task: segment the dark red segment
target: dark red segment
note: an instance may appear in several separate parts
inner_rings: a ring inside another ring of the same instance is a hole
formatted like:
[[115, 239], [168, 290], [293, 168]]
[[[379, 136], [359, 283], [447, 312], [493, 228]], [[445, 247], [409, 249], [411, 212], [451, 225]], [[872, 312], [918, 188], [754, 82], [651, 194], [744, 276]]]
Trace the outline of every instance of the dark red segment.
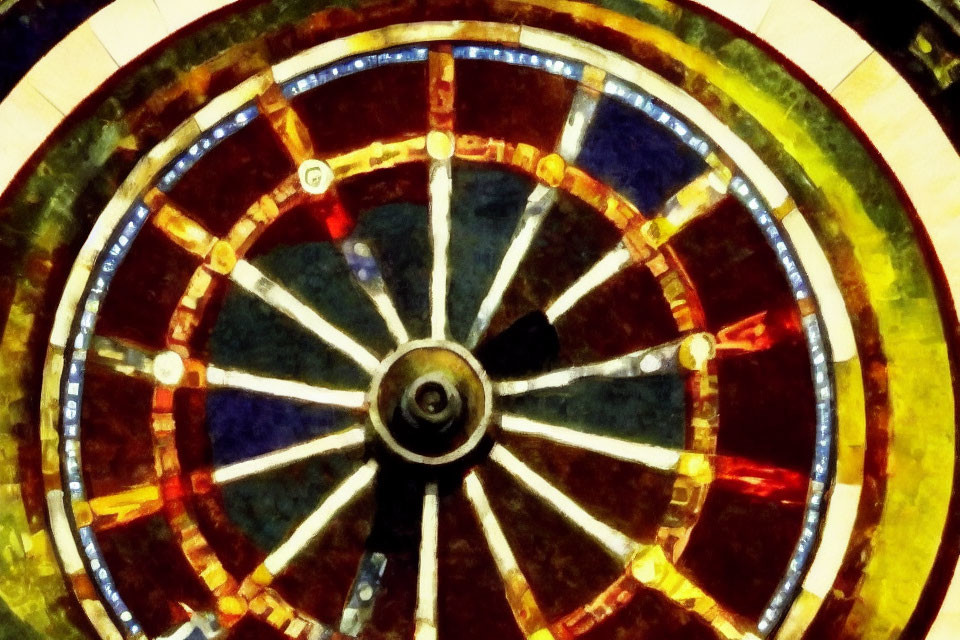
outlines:
[[428, 100], [427, 86], [428, 76], [427, 65], [423, 63], [404, 63], [371, 69], [335, 80], [294, 98], [291, 103], [309, 130], [317, 157], [328, 157], [356, 149], [378, 141], [398, 140], [425, 134], [427, 130]]
[[565, 123], [576, 87], [575, 81], [537, 70], [503, 63], [475, 60], [457, 60], [455, 66], [456, 85], [455, 94], [455, 129], [458, 133], [482, 135], [515, 143], [525, 143], [547, 152], [553, 151]]
[[114, 277], [101, 307], [96, 328], [97, 334], [131, 341], [155, 350], [165, 349], [167, 331], [170, 319], [200, 261], [170, 240], [152, 224], [145, 224]]
[[369, 529], [369, 515], [372, 510], [369, 498], [356, 501], [344, 509], [309, 546], [298, 554], [295, 560], [274, 582], [274, 586], [291, 604], [326, 624], [337, 627], [361, 558]]
[[428, 201], [428, 166], [421, 162], [413, 162], [354, 176], [346, 179], [338, 185], [338, 192], [346, 209], [356, 215], [364, 211], [390, 203], [403, 202], [426, 205]]
[[292, 246], [309, 242], [328, 242], [331, 238], [330, 234], [324, 221], [323, 210], [318, 211], [316, 203], [298, 205], [282, 215], [263, 232], [247, 252], [246, 258], [250, 259], [270, 252], [277, 247], [286, 246]]
[[256, 618], [252, 614], [248, 614], [237, 623], [230, 631], [229, 635], [227, 636], [228, 640], [290, 640], [288, 636], [266, 623]]
[[560, 359], [564, 365], [617, 357], [629, 352], [667, 342], [676, 338], [678, 334], [676, 323], [661, 287], [648, 268], [642, 265], [632, 265], [593, 291], [556, 322], [556, 327], [566, 348]]
[[782, 578], [801, 531], [804, 512], [804, 505], [787, 505], [734, 492], [713, 485], [709, 493], [700, 517], [681, 560], [681, 569], [724, 607], [750, 619], [758, 619]]
[[440, 510], [438, 620], [438, 629], [455, 629], [458, 640], [524, 640], [506, 600], [504, 584], [499, 575], [473, 510], [461, 492], [455, 492], [442, 501]]
[[538, 232], [512, 283], [505, 292], [501, 306], [492, 319], [487, 335], [493, 335], [505, 329], [522, 316], [537, 308], [543, 310], [619, 242], [621, 235], [615, 226], [581, 201], [561, 192], [558, 201]]
[[190, 616], [181, 603], [196, 611], [210, 610], [212, 606], [212, 596], [189, 566], [162, 516], [154, 516], [98, 533], [98, 540], [107, 565], [126, 604], [149, 637], [155, 637], [187, 621]]
[[191, 481], [195, 494], [190, 503], [198, 528], [217, 555], [224, 567], [231, 575], [239, 577], [249, 575], [267, 555], [257, 548], [231, 521], [223, 505], [223, 500], [218, 487], [206, 481], [205, 477], [201, 476]]
[[727, 197], [713, 211], [691, 224], [671, 240], [671, 244], [680, 258], [702, 302], [709, 330], [717, 331], [728, 325], [760, 312], [773, 309], [794, 309], [796, 304], [785, 276], [775, 254], [748, 211], [734, 197]]
[[175, 437], [177, 450], [181, 468], [184, 473], [189, 473], [196, 470], [210, 467], [212, 463], [212, 453], [210, 440], [206, 430], [206, 394], [204, 389], [189, 389], [183, 388], [176, 391], [174, 397], [174, 415], [176, 427]]
[[139, 485], [155, 483], [156, 478], [150, 418], [152, 409], [152, 385], [148, 382], [92, 367], [87, 368], [84, 384], [82, 408], [81, 460], [88, 494], [93, 497], [114, 494]]
[[295, 168], [271, 128], [265, 117], [258, 117], [210, 151], [189, 170], [170, 193], [171, 199], [186, 210], [194, 218], [212, 233], [219, 236], [225, 235], [251, 204], [263, 195], [271, 191], [293, 172]]
[[[530, 492], [498, 467], [492, 467], [483, 476], [491, 504], [514, 551], [519, 566], [529, 582], [539, 605], [548, 620], [559, 618], [587, 602], [610, 585], [624, 571], [599, 544], [567, 521], [560, 513]], [[595, 513], [592, 502], [580, 502], [591, 505], [591, 513]], [[598, 513], [601, 519], [608, 514]], [[556, 482], [563, 489], [563, 483]], [[555, 480], [551, 474], [548, 479]]]
[[809, 355], [804, 342], [797, 339], [787, 343], [782, 343], [767, 350], [720, 358], [717, 364], [719, 387], [719, 414], [718, 453], [746, 458], [762, 464], [780, 467], [809, 474], [815, 445], [816, 403], [810, 369]]
[[707, 624], [658, 592], [641, 587], [630, 601], [618, 612], [580, 637], [581, 640], [715, 640], [717, 636]]

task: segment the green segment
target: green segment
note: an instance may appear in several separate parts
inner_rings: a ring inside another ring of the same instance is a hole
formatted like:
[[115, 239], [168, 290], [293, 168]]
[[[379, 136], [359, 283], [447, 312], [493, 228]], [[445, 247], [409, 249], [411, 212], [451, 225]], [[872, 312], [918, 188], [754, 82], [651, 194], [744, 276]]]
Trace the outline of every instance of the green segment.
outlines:
[[499, 401], [503, 411], [517, 413], [525, 417], [593, 434], [613, 437], [653, 445], [683, 449], [685, 442], [686, 414], [686, 395], [683, 380], [674, 376], [655, 376], [635, 379], [587, 379], [576, 382], [563, 389], [537, 391], [517, 396], [504, 397]]
[[423, 205], [408, 203], [395, 203], [373, 208], [360, 214], [354, 236], [369, 243], [381, 269], [386, 286], [411, 339], [423, 338], [430, 335], [429, 291], [432, 262], [432, 250], [428, 230], [429, 222], [427, 208]]
[[222, 489], [223, 500], [229, 520], [248, 536], [258, 547], [267, 552], [274, 550], [319, 504], [323, 497], [331, 492], [356, 466], [356, 462], [341, 455], [332, 455], [303, 462], [272, 472], [241, 480], [225, 485]]
[[479, 308], [494, 278], [534, 184], [529, 178], [511, 172], [458, 162], [454, 167], [453, 178], [452, 233], [449, 256], [450, 264], [450, 286], [448, 296], [448, 315], [449, 329], [454, 339], [465, 339]]
[[[211, 361], [222, 368], [233, 368], [259, 374], [342, 388], [366, 389], [370, 378], [356, 363], [286, 316], [273, 309], [249, 293], [234, 287], [227, 296], [210, 340]], [[341, 328], [357, 341], [379, 354], [385, 354], [392, 344], [384, 324], [367, 297], [353, 282], [342, 257], [331, 244], [312, 243], [279, 248], [253, 261], [265, 274], [281, 284], [332, 324]]]

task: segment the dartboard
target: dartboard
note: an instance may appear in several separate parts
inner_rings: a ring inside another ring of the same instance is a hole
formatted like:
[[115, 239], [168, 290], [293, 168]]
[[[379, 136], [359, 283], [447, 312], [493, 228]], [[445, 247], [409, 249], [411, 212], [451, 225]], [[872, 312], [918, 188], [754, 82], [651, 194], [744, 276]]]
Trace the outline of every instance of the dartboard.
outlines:
[[[42, 520], [79, 628], [103, 639], [542, 640], [657, 638], [878, 637], [884, 616], [857, 608], [891, 602], [890, 619], [898, 615], [896, 576], [923, 586], [927, 570], [883, 565], [904, 544], [932, 562], [951, 487], [916, 489], [926, 464], [952, 477], [952, 391], [937, 271], [894, 180], [826, 97], [765, 60], [766, 53], [694, 10], [651, 1], [650, 15], [575, 3], [394, 3], [356, 9], [314, 9], [295, 16], [255, 8], [231, 18], [238, 42], [214, 57], [201, 46], [216, 20], [180, 49], [176, 79], [146, 91], [144, 76], [100, 89], [113, 94], [93, 119], [112, 111], [129, 129], [114, 131], [112, 164], [95, 191], [71, 195], [98, 201], [45, 269], [48, 328], [33, 348], [39, 383], [34, 512]], [[56, 157], [22, 185], [17, 206], [41, 205]], [[68, 140], [61, 155], [103, 153], [86, 137]]]

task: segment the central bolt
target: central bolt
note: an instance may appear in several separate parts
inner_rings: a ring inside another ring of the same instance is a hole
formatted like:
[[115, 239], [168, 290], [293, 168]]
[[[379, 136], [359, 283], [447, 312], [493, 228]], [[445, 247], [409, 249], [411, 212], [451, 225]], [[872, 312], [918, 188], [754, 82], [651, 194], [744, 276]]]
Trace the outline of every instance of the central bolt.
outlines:
[[432, 372], [418, 378], [405, 390], [400, 402], [401, 413], [408, 424], [417, 429], [424, 429], [436, 432], [441, 432], [448, 428], [461, 414], [463, 403], [459, 392], [449, 377], [439, 372]]
[[438, 414], [444, 410], [448, 404], [448, 398], [444, 388], [441, 384], [430, 381], [418, 388], [415, 394], [415, 400], [419, 409], [428, 414], [434, 415]]

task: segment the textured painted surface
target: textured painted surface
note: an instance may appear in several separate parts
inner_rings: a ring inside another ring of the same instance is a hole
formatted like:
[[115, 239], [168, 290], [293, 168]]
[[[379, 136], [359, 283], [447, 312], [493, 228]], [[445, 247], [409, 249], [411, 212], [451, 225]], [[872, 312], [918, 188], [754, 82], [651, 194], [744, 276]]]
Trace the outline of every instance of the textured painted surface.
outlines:
[[[942, 516], [942, 504], [948, 485], [920, 472], [924, 469], [947, 469], [950, 438], [943, 418], [928, 410], [949, 404], [949, 379], [932, 287], [925, 275], [922, 258], [912, 242], [912, 229], [894, 194], [859, 143], [843, 130], [826, 108], [750, 46], [669, 5], [643, 6], [620, 2], [621, 10], [639, 9], [653, 23], [670, 26], [709, 55], [703, 56], [653, 31], [640, 30], [653, 44], [678, 56], [726, 93], [722, 95], [692, 73], [684, 80], [688, 90], [702, 98], [758, 148], [770, 164], [776, 166], [821, 236], [829, 241], [828, 252], [845, 278], [858, 330], [870, 333], [874, 319], [866, 303], [872, 304], [890, 376], [889, 387], [896, 473], [894, 484], [888, 485], [884, 522], [907, 520], [935, 529]], [[72, 233], [70, 216], [77, 215], [79, 231], [128, 167], [132, 155], [127, 150], [139, 144], [120, 127], [99, 131], [100, 115], [88, 127], [88, 136], [100, 136], [93, 162], [76, 181], [35, 180], [27, 184], [25, 195], [12, 207], [20, 214], [4, 216], [4, 238], [29, 238], [33, 220], [41, 221], [33, 237], [39, 240], [21, 272], [27, 276], [18, 289], [9, 280], [1, 291], [15, 303], [4, 336], [5, 356], [15, 357], [24, 351], [43, 282], [53, 258], [60, 226]], [[907, 531], [885, 525], [875, 537], [876, 558], [889, 558], [896, 566], [874, 565], [867, 571], [886, 576], [924, 575], [932, 552]], [[885, 619], [865, 611], [871, 625], [858, 630], [881, 633], [902, 618], [911, 605], [911, 590], [899, 588], [903, 580], [891, 578], [889, 586], [873, 587], [879, 581], [868, 582], [864, 607], [883, 603]], [[864, 338], [872, 398], [883, 398], [883, 363], [875, 339]], [[73, 167], [72, 153], [88, 153], [89, 138], [75, 140], [70, 147], [53, 151], [47, 168], [58, 169], [53, 156], [60, 152], [64, 166]], [[940, 437], [908, 428], [914, 423], [941, 424]], [[914, 370], [923, 370], [944, 386], [922, 384]], [[913, 548], [914, 565], [905, 562], [896, 550]], [[19, 260], [24, 244], [3, 252], [13, 261]], [[886, 415], [882, 409], [872, 416], [874, 432]], [[880, 460], [871, 471], [881, 478], [885, 461]], [[759, 121], [775, 134], [771, 138], [756, 126]], [[726, 100], [728, 96], [739, 102], [745, 113]], [[29, 409], [23, 402], [16, 405], [24, 416]], [[87, 185], [88, 175], [101, 181]], [[144, 141], [160, 132], [146, 132]], [[867, 287], [858, 282], [861, 271]], [[725, 62], [717, 65], [710, 56]]]

